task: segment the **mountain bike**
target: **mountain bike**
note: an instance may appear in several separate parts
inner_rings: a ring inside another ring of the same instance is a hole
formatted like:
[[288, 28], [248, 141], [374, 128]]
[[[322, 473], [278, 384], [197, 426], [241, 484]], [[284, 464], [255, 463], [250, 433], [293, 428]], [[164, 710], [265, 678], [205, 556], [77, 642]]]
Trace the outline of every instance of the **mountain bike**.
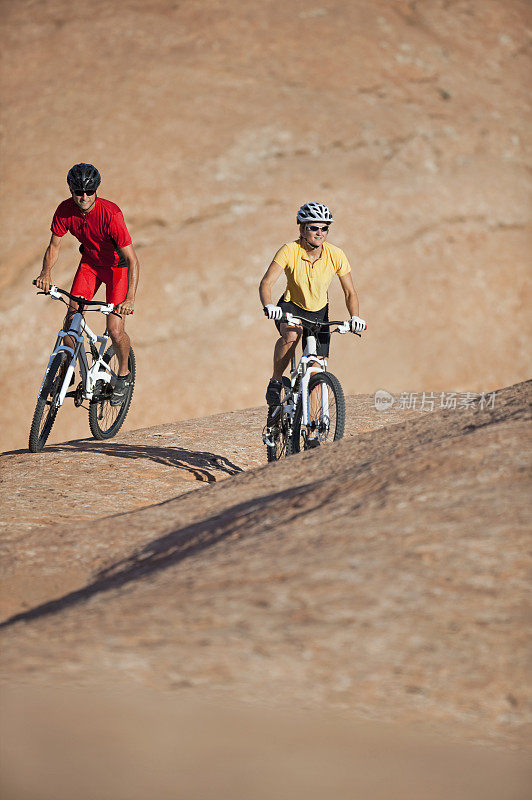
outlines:
[[[112, 345], [106, 350], [109, 339], [107, 328], [102, 336], [97, 336], [90, 328], [83, 317], [86, 311], [99, 311], [106, 316], [115, 313], [113, 304], [103, 304], [99, 301], [90, 301], [52, 285], [48, 292], [39, 292], [68, 305], [61, 295], [78, 303], [78, 310], [74, 313], [67, 330], [60, 329], [39, 390], [29, 436], [29, 449], [32, 453], [41, 451], [47, 440], [58, 412], [67, 397], [72, 398], [76, 407], [82, 406], [84, 401], [88, 402], [89, 427], [95, 439], [110, 439], [120, 430], [130, 407], [135, 381], [135, 357], [132, 347], [129, 352], [128, 365], [132, 381], [122, 405], [112, 406], [110, 402], [118, 371], [118, 358]], [[75, 388], [75, 364], [79, 364], [80, 381]], [[74, 348], [65, 343], [65, 336], [75, 341]]]
[[332, 321], [320, 322], [286, 313], [280, 319], [289, 324], [302, 326], [307, 332], [306, 345], [296, 367], [296, 356], [292, 354], [290, 379], [283, 375], [281, 394], [281, 404], [270, 413], [262, 437], [267, 449], [267, 461], [275, 461], [314, 446], [316, 440], [320, 444], [342, 438], [345, 424], [345, 401], [343, 391], [338, 378], [328, 371], [326, 358], [317, 355], [317, 334], [322, 327], [339, 326], [330, 332], [350, 333], [350, 321]]

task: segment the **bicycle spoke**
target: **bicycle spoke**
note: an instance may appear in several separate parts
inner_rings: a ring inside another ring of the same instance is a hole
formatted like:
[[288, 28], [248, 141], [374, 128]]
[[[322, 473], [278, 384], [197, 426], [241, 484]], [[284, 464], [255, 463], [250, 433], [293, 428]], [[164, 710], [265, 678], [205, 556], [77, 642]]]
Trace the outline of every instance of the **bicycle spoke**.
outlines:
[[327, 385], [321, 383], [313, 388], [309, 395], [310, 423], [308, 427], [307, 434], [317, 435], [320, 442], [327, 440], [330, 430], [335, 430], [336, 416], [336, 403], [333, 390]]

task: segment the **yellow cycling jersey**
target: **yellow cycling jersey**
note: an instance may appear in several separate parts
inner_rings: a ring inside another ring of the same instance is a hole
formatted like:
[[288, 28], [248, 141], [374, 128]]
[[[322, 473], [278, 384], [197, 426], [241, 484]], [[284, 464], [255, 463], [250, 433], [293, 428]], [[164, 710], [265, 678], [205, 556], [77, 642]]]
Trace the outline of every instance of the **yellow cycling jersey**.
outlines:
[[287, 279], [287, 287], [283, 298], [308, 311], [318, 311], [328, 304], [328, 288], [335, 274], [342, 277], [351, 271], [351, 267], [345, 253], [339, 248], [326, 242], [322, 246], [322, 252], [320, 256], [313, 264], [310, 260], [308, 253], [301, 244], [301, 238], [282, 246], [275, 255], [273, 260], [283, 268]]

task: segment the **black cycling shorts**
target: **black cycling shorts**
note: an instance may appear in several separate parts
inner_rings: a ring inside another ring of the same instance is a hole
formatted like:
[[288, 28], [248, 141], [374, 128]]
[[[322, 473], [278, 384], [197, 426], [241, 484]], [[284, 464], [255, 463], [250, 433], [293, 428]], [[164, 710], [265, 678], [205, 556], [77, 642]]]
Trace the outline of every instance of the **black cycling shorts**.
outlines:
[[[329, 321], [328, 311], [329, 309], [328, 305], [317, 311], [308, 311], [298, 306], [293, 302], [284, 300], [284, 294], [279, 300], [277, 304], [285, 313], [288, 312], [296, 316], [301, 315], [308, 319], [315, 321]], [[329, 353], [330, 337], [330, 332], [329, 328], [322, 328], [318, 333], [316, 337], [317, 343], [317, 355], [324, 357], [328, 357]], [[304, 349], [306, 343], [307, 333], [303, 329], [302, 346]], [[281, 321], [275, 321], [276, 328], [280, 331], [280, 327]]]

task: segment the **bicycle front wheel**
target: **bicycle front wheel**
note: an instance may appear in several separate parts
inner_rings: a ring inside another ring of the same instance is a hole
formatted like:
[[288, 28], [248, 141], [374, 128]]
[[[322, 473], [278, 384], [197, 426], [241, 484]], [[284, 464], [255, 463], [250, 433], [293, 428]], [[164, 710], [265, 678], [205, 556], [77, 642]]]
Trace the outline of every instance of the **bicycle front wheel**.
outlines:
[[[131, 403], [135, 380], [136, 369], [134, 351], [130, 348], [128, 360], [128, 368], [131, 375], [131, 383], [126, 398], [122, 404], [117, 406], [110, 405], [113, 392], [112, 384], [97, 380], [94, 396], [89, 407], [89, 424], [92, 435], [97, 439], [108, 439], [116, 435], [120, 429], [126, 417]], [[118, 357], [115, 353], [114, 347], [110, 346], [103, 356], [103, 360], [107, 363], [114, 374], [118, 375], [119, 366]]]
[[68, 358], [66, 352], [60, 352], [54, 358], [46, 375], [37, 400], [29, 435], [29, 450], [34, 453], [39, 452], [43, 449], [55, 420], [59, 409], [57, 402], [64, 380], [68, 365]]
[[345, 424], [345, 401], [343, 392], [340, 382], [332, 373], [322, 372], [312, 376], [309, 382], [308, 392], [309, 412], [309, 425], [304, 425], [302, 419], [302, 397], [299, 398], [295, 413], [292, 435], [288, 444], [289, 454], [299, 452], [308, 448], [308, 444], [311, 439], [317, 439], [321, 444], [342, 438]]

